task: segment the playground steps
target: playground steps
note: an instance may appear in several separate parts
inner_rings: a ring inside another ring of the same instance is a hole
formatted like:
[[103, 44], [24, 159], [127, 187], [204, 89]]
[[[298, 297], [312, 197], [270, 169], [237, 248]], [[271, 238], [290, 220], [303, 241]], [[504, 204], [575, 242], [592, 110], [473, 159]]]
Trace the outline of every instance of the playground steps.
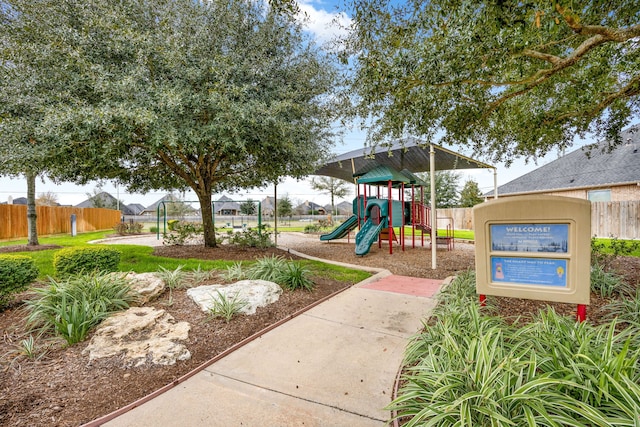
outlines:
[[427, 225], [421, 224], [415, 224], [415, 228], [420, 230], [427, 234], [431, 235], [431, 227]]
[[391, 238], [397, 243], [398, 243], [398, 239], [393, 229], [394, 228], [382, 228], [379, 234], [379, 238], [382, 240], [388, 240], [390, 239], [390, 235], [391, 233]]

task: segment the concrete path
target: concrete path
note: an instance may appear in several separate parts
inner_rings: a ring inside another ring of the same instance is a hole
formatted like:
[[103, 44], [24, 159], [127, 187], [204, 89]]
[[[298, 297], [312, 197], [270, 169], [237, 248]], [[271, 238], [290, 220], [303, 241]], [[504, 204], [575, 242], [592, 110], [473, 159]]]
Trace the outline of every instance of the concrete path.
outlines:
[[383, 426], [389, 419], [391, 413], [384, 408], [390, 403], [395, 381], [409, 338], [419, 330], [436, 303], [434, 296], [439, 289], [441, 281], [394, 276], [384, 272], [343, 292], [267, 333], [214, 363], [195, 375], [164, 393], [104, 424], [111, 426]]

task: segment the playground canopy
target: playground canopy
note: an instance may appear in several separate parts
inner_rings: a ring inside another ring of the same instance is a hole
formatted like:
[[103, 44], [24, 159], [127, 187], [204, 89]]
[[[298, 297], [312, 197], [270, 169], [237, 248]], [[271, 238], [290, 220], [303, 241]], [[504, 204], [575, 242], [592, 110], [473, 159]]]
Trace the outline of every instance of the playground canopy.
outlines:
[[[413, 137], [394, 140], [390, 145], [386, 144], [375, 147], [365, 147], [338, 156], [315, 171], [314, 175], [328, 176], [356, 183], [367, 183], [367, 178], [363, 181], [357, 179], [370, 172], [377, 176], [376, 168], [383, 166], [402, 173], [406, 177], [413, 173], [430, 171], [431, 201], [431, 224], [437, 224], [436, 212], [435, 183], [435, 171], [487, 168], [494, 170], [494, 197], [497, 197], [497, 176], [495, 167], [434, 144], [430, 144]], [[432, 268], [436, 269], [436, 245], [432, 243]], [[408, 179], [415, 184], [422, 185], [418, 177], [414, 175]], [[406, 178], [397, 180], [390, 176], [389, 181], [407, 182]], [[371, 181], [378, 181], [377, 177]]]
[[406, 170], [413, 173], [430, 171], [430, 151], [432, 146], [434, 150], [434, 171], [486, 168], [495, 170], [495, 167], [434, 144], [428, 144], [414, 137], [409, 137], [396, 140], [389, 146], [366, 147], [348, 152], [336, 157], [315, 171], [314, 175], [328, 176], [345, 180], [350, 182], [354, 182], [354, 176], [362, 175], [380, 165], [387, 166], [398, 171]]

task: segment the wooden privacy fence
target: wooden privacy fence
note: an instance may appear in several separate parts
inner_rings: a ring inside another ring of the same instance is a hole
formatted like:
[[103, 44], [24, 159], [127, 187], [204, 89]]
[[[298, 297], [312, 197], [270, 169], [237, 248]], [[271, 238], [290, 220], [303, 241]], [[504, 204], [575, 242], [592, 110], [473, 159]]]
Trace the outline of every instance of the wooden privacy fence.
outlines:
[[[71, 234], [71, 215], [76, 214], [76, 232], [83, 232], [110, 229], [121, 220], [121, 214], [118, 210], [99, 208], [55, 207], [45, 206], [36, 206], [38, 235], [47, 235], [67, 233]], [[24, 238], [28, 236], [27, 217], [27, 207], [23, 205], [0, 205], [0, 239]]]
[[[640, 239], [640, 201], [616, 201], [614, 202], [592, 202], [591, 207], [591, 235], [606, 238], [612, 236], [623, 239]], [[472, 208], [449, 208], [445, 209], [437, 209], [437, 215], [439, 219], [438, 228], [445, 228], [448, 221], [443, 218], [452, 218], [455, 229], [474, 229]]]

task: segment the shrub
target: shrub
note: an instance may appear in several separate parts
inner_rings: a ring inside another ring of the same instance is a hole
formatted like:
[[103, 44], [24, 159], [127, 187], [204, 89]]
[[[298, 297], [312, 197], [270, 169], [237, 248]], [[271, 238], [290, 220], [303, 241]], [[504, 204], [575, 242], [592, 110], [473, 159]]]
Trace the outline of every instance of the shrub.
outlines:
[[8, 301], [12, 294], [22, 291], [37, 278], [39, 272], [33, 259], [27, 256], [21, 255], [0, 255], [0, 308], [4, 306]]
[[595, 236], [591, 239], [591, 248], [592, 264], [602, 265], [606, 271], [608, 270], [611, 263], [617, 256], [627, 256], [640, 248], [640, 241], [634, 240], [621, 240], [611, 234], [609, 243], [602, 240], [596, 239]]
[[309, 224], [305, 226], [304, 231], [305, 234], [312, 234], [317, 233], [321, 231], [321, 228], [319, 224]]
[[189, 222], [180, 222], [176, 221], [169, 229], [173, 232], [163, 234], [163, 244], [182, 246], [190, 239], [203, 233], [203, 225]]
[[151, 233], [157, 233], [159, 229], [157, 226], [152, 226], [149, 228]]
[[181, 222], [178, 220], [172, 219], [174, 220], [168, 220], [167, 223], [167, 227], [169, 231], [174, 231], [176, 226], [177, 225]]
[[130, 223], [124, 222], [118, 222], [114, 227], [115, 232], [121, 235], [138, 234], [142, 232], [144, 225], [141, 223], [134, 222]]
[[228, 244], [245, 248], [251, 247], [262, 248], [272, 247], [273, 243], [271, 239], [273, 233], [267, 230], [266, 224], [255, 228], [248, 228], [239, 232], [228, 231], [226, 235], [221, 238], [227, 241]]
[[81, 248], [68, 248], [59, 250], [54, 256], [53, 264], [56, 276], [61, 277], [65, 277], [69, 275], [96, 272], [114, 272], [118, 270], [118, 265], [120, 261], [120, 252], [116, 249], [101, 247], [83, 247]]
[[130, 303], [134, 302], [136, 298], [124, 274], [117, 275], [100, 273], [93, 273], [86, 275], [76, 275], [68, 277], [65, 281], [57, 281], [51, 278], [48, 287], [34, 289], [36, 297], [26, 302], [28, 313], [27, 322], [31, 327], [40, 328], [43, 332], [51, 330], [64, 338], [70, 345], [84, 340], [90, 329], [98, 324], [112, 313], [128, 308]]
[[288, 262], [281, 271], [276, 281], [279, 284], [290, 290], [302, 289], [310, 291], [314, 289], [314, 282], [308, 277], [310, 273], [308, 269], [304, 268], [300, 262]]

